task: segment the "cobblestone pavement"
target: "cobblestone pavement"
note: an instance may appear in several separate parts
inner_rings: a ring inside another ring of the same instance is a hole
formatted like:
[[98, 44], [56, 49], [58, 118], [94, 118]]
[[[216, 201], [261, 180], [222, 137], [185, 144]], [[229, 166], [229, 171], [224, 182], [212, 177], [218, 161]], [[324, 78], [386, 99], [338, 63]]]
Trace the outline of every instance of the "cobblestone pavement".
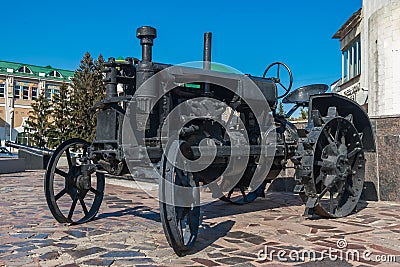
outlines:
[[[390, 266], [399, 265], [400, 257], [395, 258], [399, 263], [369, 261], [362, 256], [365, 250], [372, 252], [365, 256], [376, 261], [377, 256], [400, 255], [400, 203], [376, 202], [365, 203], [359, 212], [346, 218], [331, 220], [309, 220], [302, 217], [303, 208], [298, 197], [287, 193], [267, 193], [266, 198], [257, 200], [250, 205], [238, 206], [218, 201], [202, 208], [202, 226], [195, 249], [191, 254], [184, 257], [177, 257], [169, 247], [164, 236], [160, 222], [157, 201], [140, 190], [116, 185], [107, 185], [105, 197], [100, 212], [94, 221], [81, 225], [70, 226], [57, 223], [53, 218], [46, 205], [43, 190], [43, 172], [30, 172], [0, 175], [0, 266], [87, 266], [176, 265], [208, 266], [227, 265], [247, 266], [284, 265], [311, 266]], [[337, 249], [337, 241], [344, 238], [347, 242], [347, 247], [330, 256], [346, 255], [345, 251], [359, 251], [360, 261], [353, 261], [348, 252], [348, 261], [332, 261], [324, 250]], [[316, 257], [325, 258], [321, 261], [312, 262], [308, 260], [293, 262], [296, 256], [307, 250], [316, 251]], [[268, 256], [266, 260], [257, 259], [257, 253], [266, 247], [273, 260]], [[272, 250], [283, 250], [286, 254], [273, 254]]]

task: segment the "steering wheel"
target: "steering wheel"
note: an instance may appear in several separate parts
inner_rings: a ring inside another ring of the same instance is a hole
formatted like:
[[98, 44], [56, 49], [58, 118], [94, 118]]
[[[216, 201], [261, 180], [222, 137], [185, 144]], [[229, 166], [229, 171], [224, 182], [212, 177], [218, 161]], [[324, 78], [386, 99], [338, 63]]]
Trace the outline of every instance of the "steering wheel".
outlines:
[[[285, 93], [281, 95], [278, 96], [278, 100], [279, 99], [286, 96], [289, 93], [293, 83], [293, 77], [292, 72], [288, 66], [284, 63], [280, 62], [275, 62], [271, 64], [266, 68], [262, 77], [265, 78], [265, 77], [268, 72], [273, 66], [277, 65], [277, 76], [268, 78], [269, 79], [278, 84], [284, 89]], [[290, 79], [289, 85], [287, 87], [281, 83], [280, 76], [280, 67], [281, 65], [285, 68], [289, 75]]]

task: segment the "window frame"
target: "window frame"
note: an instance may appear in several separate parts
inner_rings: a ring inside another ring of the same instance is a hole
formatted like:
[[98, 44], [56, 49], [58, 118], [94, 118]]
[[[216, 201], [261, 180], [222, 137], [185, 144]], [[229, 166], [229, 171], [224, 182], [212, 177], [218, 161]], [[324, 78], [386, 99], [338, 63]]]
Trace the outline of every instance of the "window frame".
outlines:
[[[29, 100], [29, 93], [30, 89], [29, 86], [24, 86], [26, 85], [22, 86], [22, 99], [25, 100]], [[26, 96], [25, 94], [26, 91]]]
[[[14, 99], [20, 99], [21, 97], [21, 85], [14, 85], [13, 90], [13, 95]], [[16, 94], [16, 91], [18, 87], [18, 94]]]
[[[20, 66], [22, 67], [18, 68], [17, 72], [20, 73], [33, 74], [32, 70], [28, 67], [26, 66]], [[22, 68], [22, 72], [21, 70]]]
[[[33, 100], [37, 98], [38, 87], [33, 86], [31, 90], [31, 99]], [[34, 94], [35, 91], [35, 96]]]
[[63, 77], [60, 72], [56, 70], [52, 70], [48, 75], [48, 76], [56, 78], [63, 78]]
[[60, 86], [55, 84], [47, 84], [45, 90], [45, 96], [48, 101], [54, 101], [54, 96], [57, 94], [59, 94]]
[[358, 35], [342, 50], [342, 83], [345, 83], [361, 75], [361, 61], [362, 57], [361, 44], [361, 39], [360, 35]]
[[[5, 83], [1, 83], [0, 86], [0, 98], [5, 98], [5, 90], [6, 86]], [[1, 92], [2, 90], [2, 94]]]

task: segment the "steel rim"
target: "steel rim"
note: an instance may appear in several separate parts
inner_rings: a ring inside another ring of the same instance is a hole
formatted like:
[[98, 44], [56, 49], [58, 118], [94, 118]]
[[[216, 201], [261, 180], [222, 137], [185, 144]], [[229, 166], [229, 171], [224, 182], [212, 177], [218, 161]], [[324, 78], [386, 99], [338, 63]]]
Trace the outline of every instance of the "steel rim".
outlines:
[[[198, 205], [200, 201], [199, 190], [193, 190], [194, 194], [193, 197], [194, 201], [190, 207], [182, 207], [160, 202], [160, 207], [161, 219], [166, 237], [168, 242], [178, 256], [182, 256], [193, 247], [198, 234], [198, 232], [200, 221], [200, 206]], [[186, 172], [176, 168], [164, 158], [162, 171], [163, 177], [160, 184], [160, 193], [165, 195], [167, 199], [175, 200], [180, 197], [174, 193], [174, 190], [167, 190], [167, 183], [187, 187], [196, 187], [200, 184], [195, 180], [190, 172]]]
[[[104, 174], [93, 171], [90, 181], [90, 188], [83, 188], [81, 184], [82, 170], [79, 160], [87, 156], [87, 150], [90, 144], [81, 139], [70, 139], [60, 145], [51, 157], [45, 176], [45, 192], [47, 203], [52, 214], [57, 221], [61, 223], [66, 223], [77, 224], [86, 222], [94, 218], [100, 208], [103, 197], [105, 183]], [[59, 162], [64, 155], [68, 166], [64, 167], [60, 167]], [[79, 146], [81, 154], [74, 155], [72, 149]]]
[[315, 209], [317, 214], [328, 217], [342, 217], [348, 215], [355, 209], [361, 194], [364, 181], [365, 167], [365, 161], [360, 136], [352, 123], [344, 118], [334, 118], [324, 125], [315, 146], [313, 174], [318, 199], [318, 203]]

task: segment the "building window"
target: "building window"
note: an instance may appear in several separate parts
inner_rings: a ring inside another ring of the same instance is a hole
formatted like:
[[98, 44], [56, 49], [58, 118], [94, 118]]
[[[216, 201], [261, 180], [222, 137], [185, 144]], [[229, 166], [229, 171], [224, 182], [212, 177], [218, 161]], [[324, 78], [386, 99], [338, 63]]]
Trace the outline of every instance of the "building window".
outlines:
[[21, 86], [17, 85], [14, 85], [14, 98], [18, 99], [20, 98], [20, 94]]
[[24, 100], [28, 100], [29, 98], [29, 87], [27, 86], [23, 86], [23, 98]]
[[47, 87], [46, 92], [46, 99], [50, 101], [52, 100], [52, 89], [48, 89]]
[[0, 97], [4, 98], [5, 96], [5, 84], [0, 84]]
[[49, 75], [49, 76], [53, 77], [62, 78], [62, 75], [57, 71], [54, 70], [50, 72]]
[[37, 87], [32, 87], [32, 99], [36, 99], [37, 97]]
[[58, 94], [59, 94], [59, 86], [57, 85], [47, 85], [46, 90], [46, 99], [50, 101], [52, 101], [53, 100], [55, 95]]
[[18, 72], [23, 73], [32, 74], [32, 72], [28, 67], [24, 66], [20, 67], [18, 70]]
[[360, 37], [357, 37], [353, 42], [342, 51], [343, 53], [343, 82], [346, 82], [357, 76], [361, 74], [361, 46]]

